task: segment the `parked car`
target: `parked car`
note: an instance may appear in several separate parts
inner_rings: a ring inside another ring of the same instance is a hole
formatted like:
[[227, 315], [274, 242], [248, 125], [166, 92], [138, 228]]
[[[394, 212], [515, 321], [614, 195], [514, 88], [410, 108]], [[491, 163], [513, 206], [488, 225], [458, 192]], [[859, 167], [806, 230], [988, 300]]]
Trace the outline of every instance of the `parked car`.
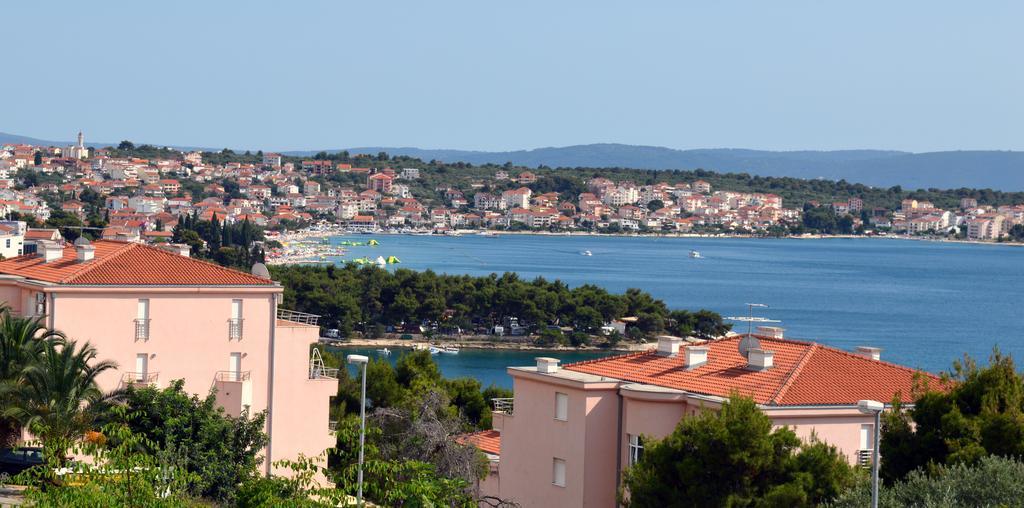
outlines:
[[36, 447], [19, 447], [15, 448], [0, 449], [0, 473], [4, 473], [13, 476], [32, 467], [44, 464], [43, 453], [42, 448]]

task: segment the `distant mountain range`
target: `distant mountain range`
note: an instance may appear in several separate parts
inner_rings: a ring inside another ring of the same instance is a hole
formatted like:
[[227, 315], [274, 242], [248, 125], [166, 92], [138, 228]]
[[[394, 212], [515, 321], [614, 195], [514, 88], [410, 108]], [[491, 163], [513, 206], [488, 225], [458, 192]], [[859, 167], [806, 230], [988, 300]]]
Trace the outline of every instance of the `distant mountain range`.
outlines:
[[[765, 176], [784, 176], [807, 179], [844, 180], [882, 187], [900, 185], [906, 189], [927, 188], [989, 188], [1007, 191], [1024, 191], [1024, 152], [1010, 151], [958, 151], [918, 153], [872, 150], [810, 151], [771, 151], [736, 149], [708, 149], [680, 150], [661, 147], [614, 144], [591, 144], [501, 152], [494, 152], [398, 147], [360, 147], [344, 149], [351, 153], [404, 155], [422, 159], [449, 162], [513, 164], [531, 167], [542, 165], [553, 167], [619, 167], [660, 170], [701, 168], [719, 172], [741, 172]], [[0, 133], [0, 143], [18, 143], [61, 146], [71, 144]], [[310, 156], [319, 151], [285, 151], [285, 155]], [[176, 146], [183, 150], [220, 150], [207, 148]], [[86, 143], [90, 146], [110, 146], [117, 143]], [[342, 149], [323, 150], [336, 153]]]

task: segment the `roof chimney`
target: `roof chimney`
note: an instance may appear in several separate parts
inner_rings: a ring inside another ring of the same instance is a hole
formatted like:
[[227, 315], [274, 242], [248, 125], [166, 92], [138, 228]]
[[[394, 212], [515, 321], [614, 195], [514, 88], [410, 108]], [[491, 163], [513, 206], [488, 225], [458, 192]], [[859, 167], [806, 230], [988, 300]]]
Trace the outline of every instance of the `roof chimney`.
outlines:
[[784, 328], [772, 326], [758, 326], [756, 329], [758, 335], [769, 338], [780, 339], [784, 338]]
[[880, 355], [881, 349], [876, 347], [862, 346], [856, 346], [856, 353], [872, 360], [876, 361], [880, 361]]
[[673, 357], [678, 354], [682, 339], [678, 337], [664, 335], [658, 337], [657, 354], [660, 356]]
[[767, 370], [773, 367], [773, 352], [761, 349], [750, 349], [748, 352], [748, 362], [747, 369], [754, 371], [762, 371]]
[[537, 369], [538, 373], [558, 373], [560, 359], [545, 357], [537, 357], [536, 360]]
[[49, 263], [63, 258], [63, 245], [56, 242], [48, 241], [39, 241], [38, 244], [43, 257], [44, 263]]
[[689, 346], [684, 349], [685, 353], [685, 365], [687, 370], [691, 370], [699, 367], [707, 363], [709, 348], [708, 346]]
[[165, 250], [174, 254], [179, 255], [186, 257], [190, 257], [190, 246], [186, 244], [173, 244], [169, 243], [160, 245], [161, 248]]
[[76, 247], [77, 251], [77, 262], [82, 263], [88, 262], [94, 259], [95, 251], [95, 247], [91, 245], [80, 245]]

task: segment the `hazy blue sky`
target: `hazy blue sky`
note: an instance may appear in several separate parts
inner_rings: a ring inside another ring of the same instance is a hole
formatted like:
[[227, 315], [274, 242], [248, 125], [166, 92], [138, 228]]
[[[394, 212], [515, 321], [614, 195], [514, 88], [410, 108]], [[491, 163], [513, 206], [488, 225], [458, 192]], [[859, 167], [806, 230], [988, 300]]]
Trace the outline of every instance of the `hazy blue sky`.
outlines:
[[0, 77], [0, 131], [50, 139], [71, 139], [80, 127], [90, 140], [269, 149], [309, 149], [380, 145], [493, 150], [603, 142], [658, 145], [677, 148], [732, 147], [775, 149], [885, 148], [918, 151], [961, 149], [1024, 149], [1024, 2], [898, 1], [601, 2], [597, 1], [380, 1], [174, 2], [3, 2], [5, 75]]

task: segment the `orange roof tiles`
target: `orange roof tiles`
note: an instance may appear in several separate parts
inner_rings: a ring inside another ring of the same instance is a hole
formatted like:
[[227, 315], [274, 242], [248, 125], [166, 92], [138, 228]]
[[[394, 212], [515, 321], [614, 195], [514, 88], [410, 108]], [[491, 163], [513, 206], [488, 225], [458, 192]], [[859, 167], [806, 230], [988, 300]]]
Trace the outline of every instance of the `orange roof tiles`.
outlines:
[[203, 261], [175, 254], [161, 249], [140, 244], [108, 240], [98, 240], [92, 243], [95, 248], [94, 259], [87, 262], [78, 262], [76, 250], [72, 245], [66, 245], [61, 259], [45, 264], [42, 256], [31, 254], [0, 261], [0, 273], [19, 276], [34, 280], [69, 285], [102, 285], [106, 286], [133, 285], [202, 286], [229, 286], [240, 285], [261, 286], [274, 285], [272, 281]]
[[759, 404], [782, 406], [805, 405], [843, 405], [856, 404], [858, 400], [869, 399], [889, 402], [898, 392], [903, 402], [912, 403], [912, 391], [916, 375], [925, 376], [933, 389], [940, 388], [940, 379], [934, 375], [814, 343], [784, 339], [759, 338], [762, 349], [774, 352], [773, 367], [762, 371], [747, 370], [747, 360], [739, 354], [737, 347], [740, 336], [709, 342], [708, 363], [691, 370], [686, 370], [684, 347], [676, 357], [660, 356], [652, 351], [574, 363], [565, 365], [564, 369], [633, 382], [661, 386], [698, 394], [727, 397], [734, 392], [751, 398]]
[[458, 443], [474, 446], [484, 452], [496, 455], [500, 455], [501, 437], [499, 431], [493, 430], [482, 431], [460, 435], [455, 438]]

